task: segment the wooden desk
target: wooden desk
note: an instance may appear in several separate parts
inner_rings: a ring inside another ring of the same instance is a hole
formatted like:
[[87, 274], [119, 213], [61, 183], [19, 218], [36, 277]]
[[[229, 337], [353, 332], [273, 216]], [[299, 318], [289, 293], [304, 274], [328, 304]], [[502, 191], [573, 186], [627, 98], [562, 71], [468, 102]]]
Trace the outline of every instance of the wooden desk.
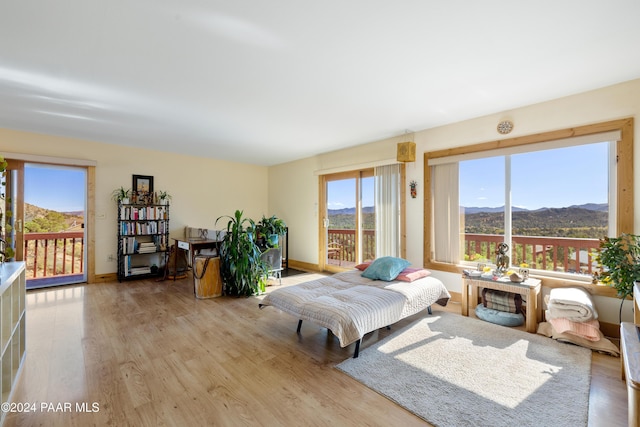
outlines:
[[[203, 249], [215, 249], [219, 252], [219, 246], [221, 241], [213, 239], [194, 238], [180, 239], [173, 238], [174, 242], [174, 260], [177, 266], [178, 254], [178, 249], [189, 251], [191, 255], [190, 265], [192, 269], [195, 264], [195, 257], [198, 252]], [[195, 277], [194, 279], [194, 290], [195, 288]], [[174, 281], [176, 277], [174, 274]]]
[[640, 340], [635, 324], [628, 322], [622, 322], [620, 331], [622, 379], [626, 381], [628, 398], [628, 426], [640, 426]]
[[462, 315], [468, 316], [469, 308], [469, 288], [471, 288], [471, 302], [476, 306], [478, 299], [478, 288], [484, 288], [510, 292], [520, 294], [526, 302], [526, 331], [533, 333], [537, 333], [537, 319], [541, 317], [541, 301], [539, 301], [541, 289], [541, 280], [530, 278], [521, 283], [516, 283], [509, 281], [498, 281], [463, 275], [463, 279], [461, 309]]

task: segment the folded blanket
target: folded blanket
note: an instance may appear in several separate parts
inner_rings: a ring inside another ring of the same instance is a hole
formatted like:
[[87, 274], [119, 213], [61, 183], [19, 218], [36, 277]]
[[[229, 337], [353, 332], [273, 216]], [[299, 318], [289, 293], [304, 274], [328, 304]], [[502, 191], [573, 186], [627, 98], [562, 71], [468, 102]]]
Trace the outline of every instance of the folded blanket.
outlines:
[[512, 313], [523, 313], [522, 300], [521, 295], [508, 292], [484, 288], [482, 291], [482, 296], [483, 306], [490, 309]]
[[590, 295], [584, 290], [580, 288], [553, 288], [545, 299], [548, 306], [548, 319], [555, 318], [564, 318], [576, 322], [584, 322], [597, 319], [598, 315]]
[[600, 326], [598, 320], [592, 320], [585, 322], [574, 322], [565, 318], [551, 318], [547, 321], [551, 323], [555, 331], [559, 333], [563, 333], [575, 335], [591, 341], [600, 341], [601, 335], [599, 328]]
[[558, 341], [566, 342], [585, 347], [592, 350], [618, 357], [620, 354], [618, 347], [600, 333], [601, 338], [597, 341], [592, 341], [567, 333], [560, 333], [554, 330], [553, 326], [548, 322], [539, 322], [537, 333], [549, 337]]

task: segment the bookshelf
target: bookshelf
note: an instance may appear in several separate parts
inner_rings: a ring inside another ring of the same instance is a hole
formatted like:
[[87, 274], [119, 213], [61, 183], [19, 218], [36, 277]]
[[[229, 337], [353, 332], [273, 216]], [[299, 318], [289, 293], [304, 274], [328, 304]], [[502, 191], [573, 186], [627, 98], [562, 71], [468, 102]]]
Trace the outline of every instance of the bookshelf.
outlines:
[[118, 229], [117, 272], [119, 281], [149, 277], [159, 276], [165, 264], [169, 248], [169, 204], [128, 204], [118, 203]]
[[[2, 392], [2, 405], [10, 401], [25, 359], [26, 349], [26, 326], [25, 322], [26, 292], [25, 262], [6, 262], [0, 266], [0, 340], [1, 344], [0, 363], [2, 368], [0, 374], [0, 388]], [[4, 420], [7, 411], [3, 410], [0, 414], [0, 425]]]

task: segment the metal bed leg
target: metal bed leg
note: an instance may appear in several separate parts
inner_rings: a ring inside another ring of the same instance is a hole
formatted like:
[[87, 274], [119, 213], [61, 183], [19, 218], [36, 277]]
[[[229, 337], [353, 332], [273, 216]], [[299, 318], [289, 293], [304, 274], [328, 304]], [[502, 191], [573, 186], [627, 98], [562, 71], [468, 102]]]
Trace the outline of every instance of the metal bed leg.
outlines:
[[302, 323], [302, 319], [299, 319], [299, 320], [296, 332], [299, 333], [300, 333]]
[[356, 345], [353, 358], [357, 358], [359, 355], [359, 351], [361, 340], [361, 339], [356, 342]]
[[430, 315], [432, 314], [432, 310], [431, 306], [428, 306], [427, 311], [428, 309], [428, 314]]

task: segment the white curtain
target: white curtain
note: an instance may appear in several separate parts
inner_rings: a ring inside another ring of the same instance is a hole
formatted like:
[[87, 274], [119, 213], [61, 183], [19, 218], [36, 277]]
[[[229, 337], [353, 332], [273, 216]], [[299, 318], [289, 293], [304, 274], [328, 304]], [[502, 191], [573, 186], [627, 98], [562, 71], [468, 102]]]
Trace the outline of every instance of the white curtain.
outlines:
[[459, 183], [458, 162], [433, 166], [432, 193], [433, 204], [432, 209], [433, 214], [432, 245], [433, 250], [432, 259], [443, 262], [458, 263], [460, 258], [460, 218], [459, 195]]
[[375, 179], [374, 189], [375, 193], [376, 243], [376, 257], [389, 256], [400, 257], [400, 164], [393, 164], [391, 165], [380, 166], [375, 168]]

